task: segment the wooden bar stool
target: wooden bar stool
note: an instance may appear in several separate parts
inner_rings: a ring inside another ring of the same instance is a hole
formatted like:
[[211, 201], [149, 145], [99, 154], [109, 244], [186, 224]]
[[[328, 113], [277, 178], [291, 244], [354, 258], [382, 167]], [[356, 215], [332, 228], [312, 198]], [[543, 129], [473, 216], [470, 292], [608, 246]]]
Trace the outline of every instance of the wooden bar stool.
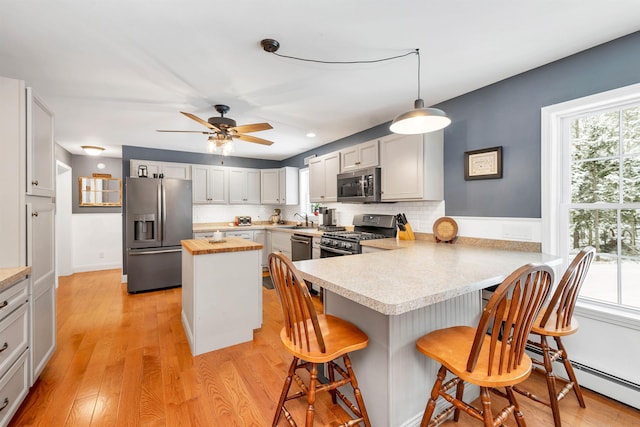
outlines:
[[[436, 330], [417, 339], [416, 346], [420, 352], [441, 364], [421, 422], [421, 427], [434, 426], [440, 423], [453, 412], [455, 422], [459, 419], [460, 409], [489, 426], [501, 425], [512, 412], [519, 427], [526, 425], [512, 389], [514, 385], [523, 381], [530, 375], [532, 363], [524, 351], [533, 323], [549, 293], [553, 282], [553, 270], [545, 265], [527, 264], [514, 271], [499, 285], [485, 307], [477, 327], [459, 326]], [[495, 387], [504, 387], [509, 404], [494, 417], [491, 408], [491, 390]], [[481, 410], [463, 401], [465, 382], [480, 386]], [[452, 404], [432, 419], [439, 395]], [[454, 377], [445, 383], [446, 372], [451, 372]], [[448, 393], [455, 387], [455, 396]]]
[[[581, 408], [586, 408], [581, 390], [565, 348], [561, 341], [561, 337], [573, 334], [578, 330], [578, 322], [572, 317], [580, 289], [583, 283], [596, 252], [593, 247], [587, 246], [578, 253], [567, 269], [559, 283], [547, 307], [542, 309], [532, 329], [532, 335], [537, 336], [539, 340], [529, 340], [528, 344], [542, 350], [543, 361], [533, 358], [534, 368], [545, 373], [549, 395], [549, 399], [543, 399], [526, 390], [520, 386], [514, 388], [514, 390], [538, 402], [545, 404], [551, 408], [553, 415], [555, 427], [561, 427], [561, 420], [558, 402], [573, 389]], [[553, 372], [553, 362], [561, 359], [569, 379], [555, 376]], [[556, 387], [557, 378], [566, 384], [559, 392]], [[557, 348], [550, 347], [546, 337], [553, 337]]]
[[[338, 396], [355, 416], [343, 426], [353, 426], [363, 424], [368, 427], [371, 425], [348, 353], [368, 346], [368, 336], [350, 322], [328, 314], [317, 315], [306, 284], [288, 258], [281, 253], [270, 253], [269, 258], [269, 270], [282, 307], [285, 324], [280, 334], [281, 339], [285, 347], [293, 356], [278, 404], [272, 426], [275, 427], [283, 413], [291, 426], [297, 426], [284, 402], [306, 395], [307, 407], [305, 427], [313, 426], [315, 400], [317, 392], [327, 391], [331, 393], [332, 401], [335, 405]], [[317, 364], [327, 363], [329, 383], [319, 383]], [[353, 404], [338, 388], [350, 383], [353, 390], [357, 405]], [[307, 385], [297, 373], [298, 369], [307, 369], [309, 373], [309, 381]], [[294, 380], [302, 391], [289, 395], [289, 390]], [[334, 361], [341, 358], [345, 368]], [[336, 373], [341, 376], [336, 380]]]

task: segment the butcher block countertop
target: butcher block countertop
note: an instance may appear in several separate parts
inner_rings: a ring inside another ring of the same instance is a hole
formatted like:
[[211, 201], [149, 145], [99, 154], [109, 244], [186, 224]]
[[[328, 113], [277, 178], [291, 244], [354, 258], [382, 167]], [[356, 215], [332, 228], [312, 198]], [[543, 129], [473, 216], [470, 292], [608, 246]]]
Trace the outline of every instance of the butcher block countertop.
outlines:
[[0, 268], [0, 291], [2, 291], [13, 285], [15, 283], [25, 277], [31, 273], [31, 267], [12, 267], [10, 268]]
[[220, 242], [213, 242], [212, 240], [202, 239], [181, 240], [182, 247], [183, 247], [193, 255], [199, 255], [221, 253], [257, 250], [263, 249], [263, 245], [238, 237], [227, 237]]

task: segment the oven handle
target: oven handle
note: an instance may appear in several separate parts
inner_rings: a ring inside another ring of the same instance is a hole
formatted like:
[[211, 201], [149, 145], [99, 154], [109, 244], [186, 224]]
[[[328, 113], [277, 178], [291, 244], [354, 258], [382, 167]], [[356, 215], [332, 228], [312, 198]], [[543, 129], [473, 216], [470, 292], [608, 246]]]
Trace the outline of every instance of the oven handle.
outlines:
[[344, 255], [352, 255], [355, 253], [351, 252], [342, 250], [334, 248], [324, 247], [326, 246], [320, 246], [320, 249], [323, 250], [330, 252], [332, 252]]

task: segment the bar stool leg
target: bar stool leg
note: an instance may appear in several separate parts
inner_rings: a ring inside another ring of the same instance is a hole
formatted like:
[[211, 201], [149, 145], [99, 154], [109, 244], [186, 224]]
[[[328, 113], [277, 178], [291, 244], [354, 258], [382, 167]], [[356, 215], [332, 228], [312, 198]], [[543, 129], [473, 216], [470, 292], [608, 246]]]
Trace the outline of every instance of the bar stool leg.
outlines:
[[557, 391], [556, 390], [556, 380], [553, 369], [551, 358], [551, 349], [548, 344], [545, 336], [541, 334], [541, 346], [543, 354], [543, 360], [546, 373], [546, 379], [549, 397], [549, 403], [552, 411], [555, 427], [561, 427], [561, 422]]
[[508, 397], [509, 402], [514, 408], [514, 415], [516, 422], [519, 427], [526, 427], [526, 423], [523, 415], [520, 409], [517, 401], [512, 387], [506, 387], [506, 393]]
[[311, 366], [309, 384], [307, 395], [307, 403], [308, 403], [306, 415], [305, 427], [313, 427], [314, 411], [315, 410], [314, 405], [315, 402], [318, 372], [317, 364], [312, 362]]
[[565, 369], [570, 380], [573, 384], [573, 389], [575, 393], [579, 403], [582, 408], [585, 408], [586, 406], [582, 392], [579, 384], [577, 380], [571, 363], [567, 355], [567, 353], [561, 341], [560, 337], [554, 337], [559, 350], [562, 352], [562, 359]]
[[[299, 359], [294, 356], [289, 368], [288, 375], [284, 382], [281, 394], [276, 411], [272, 425], [272, 427], [276, 427], [284, 408], [284, 403], [289, 392], [295, 370]], [[290, 415], [286, 412], [286, 417], [290, 424], [292, 422]]]
[[432, 389], [430, 398], [429, 398], [420, 426], [423, 427], [428, 427], [430, 421], [436, 406], [436, 401], [439, 396], [439, 391], [446, 376], [447, 371], [445, 366], [441, 365], [437, 375], [437, 378]]

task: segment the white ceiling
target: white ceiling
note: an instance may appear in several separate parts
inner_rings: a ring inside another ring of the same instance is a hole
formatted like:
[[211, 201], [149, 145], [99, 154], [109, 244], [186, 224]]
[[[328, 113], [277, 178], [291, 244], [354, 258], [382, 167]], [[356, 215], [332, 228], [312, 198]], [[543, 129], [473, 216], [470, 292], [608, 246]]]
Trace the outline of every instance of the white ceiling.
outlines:
[[[385, 122], [412, 107], [417, 94], [417, 61], [414, 55], [388, 62], [350, 65], [326, 65], [284, 59], [262, 51], [260, 40], [273, 37], [281, 43], [280, 54], [332, 61], [366, 60], [399, 55], [419, 47], [421, 54], [421, 95], [429, 106], [640, 29], [640, 0], [535, 0], [521, 1], [495, 0], [399, 0], [325, 0], [321, 1], [251, 0], [222, 1], [216, 0], [0, 0], [0, 76], [24, 79], [56, 114], [56, 141], [73, 154], [81, 154], [80, 145], [106, 146], [105, 156], [120, 157], [122, 145], [206, 153], [206, 135], [158, 133], [156, 129], [205, 130], [202, 126], [178, 113], [184, 110], [205, 119], [216, 115], [213, 104], [226, 104], [232, 107], [228, 115], [240, 124], [269, 122], [275, 129], [251, 134], [275, 142], [270, 148], [237, 140], [234, 156], [281, 160]], [[311, 130], [318, 135], [312, 139], [305, 136]]]

